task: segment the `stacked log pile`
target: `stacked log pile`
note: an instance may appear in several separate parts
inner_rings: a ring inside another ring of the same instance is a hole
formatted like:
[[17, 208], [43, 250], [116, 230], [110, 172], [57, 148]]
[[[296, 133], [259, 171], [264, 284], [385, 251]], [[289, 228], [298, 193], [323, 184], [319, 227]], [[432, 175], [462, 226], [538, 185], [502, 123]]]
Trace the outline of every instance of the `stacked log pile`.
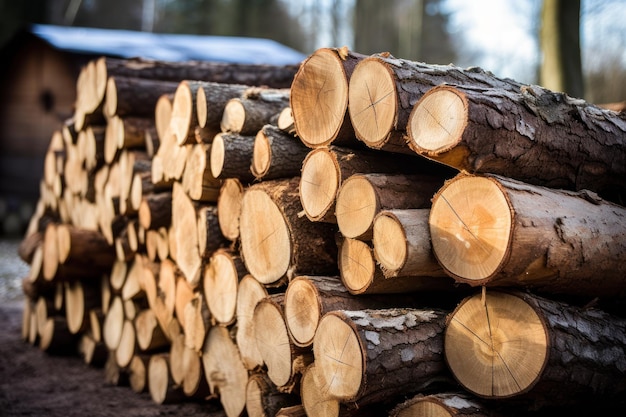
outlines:
[[79, 78], [76, 116], [52, 136], [42, 180], [40, 203], [20, 247], [20, 255], [32, 268], [24, 282], [23, 339], [50, 353], [80, 353], [88, 365], [104, 366], [106, 382], [149, 393], [156, 403], [191, 400], [219, 402], [227, 416], [452, 415], [521, 415], [549, 410], [626, 408], [626, 316], [622, 313], [626, 286], [626, 116], [557, 93], [496, 77], [488, 72], [411, 62], [383, 54], [365, 56], [345, 49], [321, 48], [296, 67], [271, 67], [193, 68], [178, 64], [99, 60], [87, 65]]

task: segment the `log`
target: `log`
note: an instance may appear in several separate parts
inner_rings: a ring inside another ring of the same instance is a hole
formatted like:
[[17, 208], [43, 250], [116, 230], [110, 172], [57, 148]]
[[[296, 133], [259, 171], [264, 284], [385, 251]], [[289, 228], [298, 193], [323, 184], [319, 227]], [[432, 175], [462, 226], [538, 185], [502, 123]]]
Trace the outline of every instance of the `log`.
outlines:
[[[169, 128], [170, 127], [172, 108], [174, 96], [174, 93], [170, 93], [161, 95], [155, 104], [154, 111], [155, 127], [160, 144], [165, 140], [167, 136], [171, 135]], [[158, 149], [156, 154], [159, 154]]]
[[170, 122], [170, 131], [176, 139], [176, 142], [179, 146], [196, 143], [195, 129], [198, 124], [196, 101], [196, 96], [198, 89], [202, 87], [203, 81], [187, 80], [182, 80], [176, 89], [172, 105], [172, 110]]
[[341, 403], [336, 399], [330, 396], [327, 387], [323, 385], [324, 381], [321, 378], [321, 371], [314, 362], [307, 367], [303, 372], [301, 380], [300, 396], [302, 400], [302, 404], [307, 416], [334, 417], [344, 416], [348, 415], [345, 409], [342, 410]]
[[210, 389], [206, 378], [204, 372], [201, 357], [195, 349], [191, 348], [185, 347], [183, 355], [184, 368], [185, 368], [184, 376], [182, 382], [182, 390], [186, 397], [200, 401], [206, 401], [210, 396]]
[[157, 193], [147, 194], [142, 197], [138, 213], [139, 224], [147, 231], [152, 230], [157, 230], [162, 227], [166, 227], [171, 224], [172, 216], [172, 192], [167, 191]]
[[119, 367], [124, 369], [128, 367], [136, 352], [136, 334], [132, 319], [124, 319], [119, 343], [115, 351], [115, 358]]
[[107, 384], [113, 386], [129, 386], [129, 376], [128, 372], [124, 369], [120, 368], [116, 361], [115, 354], [109, 354], [104, 367], [104, 379]]
[[[256, 417], [275, 416], [282, 408], [293, 406], [299, 403], [299, 397], [295, 394], [287, 394], [279, 391], [275, 385], [265, 373], [255, 373], [249, 377], [246, 388], [246, 412], [249, 417]], [[302, 417], [306, 416], [302, 413]]]
[[337, 273], [337, 250], [334, 238], [336, 231], [335, 225], [324, 223], [314, 223], [299, 215], [302, 210], [298, 192], [299, 176], [288, 179], [265, 181], [249, 186], [243, 195], [240, 222], [240, 231], [241, 253], [248, 271], [263, 284], [278, 286], [290, 278], [298, 274], [325, 275], [332, 275]]
[[230, 337], [228, 329], [222, 326], [214, 326], [209, 331], [203, 348], [202, 359], [204, 374], [208, 382], [212, 394], [218, 396], [227, 417], [235, 417], [240, 415], [245, 408], [246, 394], [246, 389], [248, 377], [247, 371], [243, 364], [237, 347]]
[[110, 76], [107, 81], [104, 99], [104, 112], [108, 118], [115, 116], [123, 117], [128, 116], [154, 117], [155, 107], [159, 99], [162, 95], [171, 94], [175, 92], [178, 86], [178, 82], [165, 81], [136, 77]]
[[167, 348], [169, 345], [169, 341], [163, 329], [160, 327], [153, 310], [149, 308], [140, 311], [134, 319], [134, 324], [136, 331], [137, 345], [142, 352], [152, 352], [161, 349]]
[[415, 308], [422, 305], [427, 301], [433, 302], [432, 294], [422, 295], [418, 294], [396, 295], [391, 296], [386, 294], [381, 296], [362, 294], [357, 296], [350, 293], [338, 276], [301, 276], [296, 277], [290, 281], [285, 291], [284, 308], [285, 322], [289, 332], [291, 340], [298, 346], [303, 347], [311, 346], [320, 320], [327, 312], [343, 309], [347, 310], [376, 309], [398, 307], [408, 307]]
[[274, 125], [268, 124], [261, 128], [254, 138], [253, 150], [250, 169], [256, 181], [291, 177], [300, 175], [303, 162], [310, 150], [295, 135], [287, 133]]
[[55, 316], [47, 318], [42, 328], [42, 332], [39, 338], [39, 348], [46, 353], [57, 355], [66, 355], [68, 356], [75, 355], [77, 351], [77, 338], [76, 334], [71, 332], [68, 327], [65, 318], [60, 316]]
[[215, 203], [218, 197], [220, 188], [222, 184], [222, 180], [217, 178], [213, 173], [213, 169], [211, 162], [213, 145], [203, 144], [188, 145], [189, 149], [186, 157], [186, 161], [184, 171], [182, 177], [182, 185], [189, 198], [196, 201]]
[[229, 100], [241, 96], [251, 86], [238, 84], [230, 84], [211, 82], [207, 81], [199, 86], [196, 95], [196, 105], [198, 126], [215, 134], [219, 132], [224, 110]]
[[148, 365], [148, 386], [151, 399], [157, 404], [170, 404], [184, 402], [185, 396], [181, 388], [173, 382], [169, 368], [168, 361], [168, 353], [159, 353], [151, 356]]
[[88, 312], [99, 304], [100, 298], [99, 287], [91, 283], [76, 281], [64, 282], [64, 301], [66, 322], [68, 330], [73, 334], [81, 333], [87, 329], [90, 321]]
[[95, 341], [88, 333], [82, 333], [80, 337], [79, 345], [78, 349], [83, 359], [84, 363], [92, 367], [98, 368], [102, 368], [107, 361], [109, 352], [104, 343]]
[[336, 223], [336, 196], [344, 181], [351, 176], [358, 173], [368, 174], [377, 173], [395, 173], [414, 174], [418, 173], [436, 175], [441, 174], [443, 178], [449, 178], [456, 174], [434, 166], [428, 160], [397, 154], [391, 154], [365, 149], [353, 149], [335, 146], [317, 148], [309, 152], [302, 164], [300, 195], [302, 205], [309, 220]]
[[59, 224], [56, 229], [59, 263], [63, 264], [70, 263], [79, 263], [83, 265], [88, 265], [93, 269], [107, 270], [111, 268], [115, 259], [115, 253], [114, 249], [106, 240], [100, 232], [78, 228], [68, 224]]
[[199, 282], [201, 266], [202, 261], [199, 253], [196, 210], [196, 206], [192, 200], [188, 197], [179, 183], [174, 183], [172, 194], [172, 229], [176, 243], [176, 262], [184, 276], [193, 287]]
[[18, 255], [22, 261], [28, 264], [32, 264], [35, 253], [40, 248], [43, 243], [44, 234], [40, 231], [36, 231], [36, 232], [26, 235], [20, 240], [18, 248]]
[[[429, 91], [415, 106], [410, 118], [408, 127], [409, 145], [416, 153], [469, 173], [490, 173], [512, 178], [535, 185], [572, 190], [588, 189], [611, 201], [623, 202], [626, 188], [626, 146], [625, 140], [626, 122], [624, 114], [602, 109], [582, 101], [535, 86], [526, 87], [516, 93], [494, 88], [474, 89], [446, 86], [439, 86]], [[446, 121], [440, 120], [440, 114], [445, 114]]]
[[473, 285], [526, 287], [549, 293], [609, 297], [624, 296], [626, 269], [623, 259], [626, 253], [626, 245], [624, 224], [625, 208], [601, 199], [595, 194], [588, 191], [575, 192], [536, 186], [494, 175], [460, 174], [451, 180], [434, 196], [429, 222], [434, 254], [447, 273], [457, 281]]
[[455, 289], [455, 280], [448, 276], [415, 276], [411, 275], [405, 276], [385, 277], [380, 267], [376, 264], [371, 243], [351, 238], [340, 238], [339, 243], [338, 265], [342, 282], [351, 294], [357, 295], [364, 294], [396, 294], [408, 292], [426, 293], [439, 292], [450, 292]]
[[443, 339], [446, 312], [438, 309], [382, 309], [353, 311], [341, 310], [327, 313], [321, 320], [312, 344], [322, 389], [327, 391], [328, 395], [344, 403], [355, 403], [361, 406], [398, 398], [443, 384], [449, 379], [443, 355]]
[[371, 240], [373, 235], [373, 222], [376, 215], [381, 211], [387, 209], [409, 209], [430, 208], [432, 196], [440, 189], [444, 182], [444, 178], [436, 176], [369, 173], [354, 174], [344, 180], [336, 196], [336, 217], [339, 230], [344, 237], [365, 240]]
[[342, 146], [357, 143], [348, 113], [348, 84], [355, 67], [366, 56], [351, 51], [345, 48], [321, 48], [315, 51], [303, 61], [293, 79], [291, 87], [291, 99], [290, 103], [296, 131], [298, 136], [307, 147], [314, 148], [333, 144]]
[[124, 323], [124, 308], [122, 299], [118, 295], [112, 298], [109, 308], [106, 313], [103, 328], [103, 339], [107, 347], [111, 351], [115, 351], [119, 345], [122, 335], [122, 330]]
[[280, 113], [276, 124], [278, 128], [284, 132], [294, 136], [296, 136], [296, 132], [292, 112], [291, 107], [286, 107]]
[[263, 359], [257, 345], [255, 333], [255, 327], [253, 322], [254, 310], [257, 303], [268, 295], [268, 291], [262, 284], [249, 274], [248, 274], [241, 279], [237, 290], [236, 311], [236, 318], [237, 328], [235, 338], [237, 346], [241, 355], [241, 358], [245, 368], [251, 371], [259, 369], [263, 364]]
[[226, 326], [234, 323], [236, 318], [236, 307], [239, 281], [248, 273], [242, 260], [238, 253], [231, 250], [223, 249], [219, 249], [214, 252], [204, 270], [202, 280], [202, 287], [206, 302], [213, 318], [218, 324]]
[[241, 202], [243, 198], [244, 191], [244, 187], [238, 179], [234, 178], [226, 178], [223, 182], [220, 188], [217, 204], [218, 220], [222, 235], [232, 242], [238, 241], [239, 233], [239, 224], [241, 209]]
[[148, 391], [148, 372], [151, 355], [142, 354], [136, 354], [132, 359], [129, 365], [129, 384], [131, 389], [138, 394]]
[[426, 395], [420, 394], [406, 400], [394, 407], [389, 413], [390, 417], [406, 417], [420, 415], [442, 417], [466, 416], [471, 417], [486, 417], [490, 416], [495, 417], [501, 414], [495, 412], [472, 396], [464, 392], [445, 392]]
[[255, 178], [251, 171], [251, 166], [254, 148], [255, 136], [247, 136], [237, 133], [227, 133], [223, 132], [216, 135], [210, 148], [210, 162], [209, 164], [212, 176], [217, 179], [222, 180], [228, 178], [238, 178], [242, 184], [248, 184], [253, 182]]
[[285, 108], [289, 106], [290, 94], [290, 89], [274, 89], [254, 87], [246, 90], [241, 97], [236, 97], [229, 100], [224, 108], [222, 119], [220, 123], [220, 128], [222, 132], [236, 133], [244, 136], [255, 135], [264, 125], [269, 123], [276, 124], [276, 120], [281, 111]]
[[201, 354], [204, 341], [207, 333], [210, 329], [212, 325], [212, 318], [202, 291], [195, 291], [192, 297], [188, 300], [183, 309], [184, 325], [185, 347], [192, 350], [198, 356]]
[[178, 273], [176, 277], [175, 288], [174, 311], [174, 316], [179, 323], [184, 332], [187, 325], [185, 311], [188, 304], [191, 301], [196, 297], [197, 293], [194, 288], [186, 279], [182, 274]]
[[268, 377], [278, 388], [282, 392], [291, 393], [295, 390], [302, 371], [314, 360], [311, 349], [296, 346], [290, 339], [289, 334], [283, 313], [284, 294], [278, 293], [261, 299], [256, 305], [252, 318], [257, 346], [267, 370]]
[[197, 224], [199, 253], [202, 259], [210, 259], [218, 249], [228, 247], [231, 242], [223, 236], [220, 228], [216, 205], [201, 206], [197, 211], [198, 222]]
[[392, 209], [379, 211], [374, 219], [372, 229], [372, 242], [374, 257], [386, 278], [390, 278], [398, 276], [447, 276], [447, 274], [438, 262], [431, 246], [429, 219], [430, 215], [430, 209], [424, 208], [422, 209]]
[[406, 131], [411, 112], [416, 102], [430, 89], [441, 84], [463, 85], [470, 87], [485, 88], [492, 87], [519, 93], [523, 85], [510, 79], [499, 78], [488, 72], [478, 68], [464, 69], [451, 65], [435, 65], [395, 58], [387, 53], [381, 53], [367, 58], [358, 63], [350, 79], [349, 88], [348, 111], [357, 137], [370, 148], [400, 153], [411, 153], [410, 149], [407, 145]]
[[626, 387], [622, 364], [626, 362], [624, 350], [616, 347], [626, 344], [626, 321], [601, 310], [584, 308], [532, 294], [513, 291], [483, 290], [483, 292], [466, 297], [448, 317], [445, 332], [445, 358], [451, 372], [464, 389], [481, 398], [507, 400], [511, 403], [522, 404], [529, 410], [537, 410], [547, 406], [583, 405], [590, 402], [616, 401], [623, 397]]

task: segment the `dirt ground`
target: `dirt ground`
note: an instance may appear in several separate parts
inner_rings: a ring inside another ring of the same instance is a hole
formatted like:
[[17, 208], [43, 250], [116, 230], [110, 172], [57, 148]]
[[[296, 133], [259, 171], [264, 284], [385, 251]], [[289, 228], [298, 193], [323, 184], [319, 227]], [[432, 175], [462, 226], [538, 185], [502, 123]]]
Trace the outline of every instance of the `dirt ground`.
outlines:
[[52, 356], [21, 340], [21, 326], [22, 302], [13, 301], [0, 304], [0, 386], [0, 416], [73, 417], [101, 417], [186, 416], [194, 417], [199, 416], [221, 417], [225, 415], [218, 401], [205, 403], [189, 402], [162, 405], [154, 403], [149, 393], [136, 394], [129, 386], [111, 386], [105, 382], [103, 369], [89, 366], [78, 356]]

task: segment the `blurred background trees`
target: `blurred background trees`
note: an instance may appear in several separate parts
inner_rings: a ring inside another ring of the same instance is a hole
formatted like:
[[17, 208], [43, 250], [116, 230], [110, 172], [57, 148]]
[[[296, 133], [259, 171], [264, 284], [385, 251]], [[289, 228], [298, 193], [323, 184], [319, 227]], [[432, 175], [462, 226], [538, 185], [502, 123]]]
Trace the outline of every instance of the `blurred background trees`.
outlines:
[[[470, 2], [455, 0], [129, 0], [0, 0], [0, 47], [23, 24], [28, 22], [174, 33], [260, 37], [273, 39], [307, 54], [322, 46], [347, 46], [358, 52], [368, 54], [386, 51], [397, 57], [437, 64], [451, 63], [462, 66], [480, 66], [500, 76], [507, 76], [526, 83], [535, 83], [598, 103], [623, 101], [626, 97], [626, 25], [624, 18], [626, 7], [624, 0], [521, 0], [517, 1], [479, 0]], [[513, 16], [512, 24], [491, 34], [486, 42], [474, 42], [468, 34], [470, 30], [489, 30], [488, 24], [471, 23], [469, 7], [485, 16], [491, 16], [490, 24], [500, 23], [509, 15]], [[519, 55], [523, 45], [508, 43], [504, 30], [523, 31], [534, 55]], [[549, 75], [555, 77], [577, 67], [579, 74], [570, 85], [550, 81]], [[569, 37], [557, 36], [556, 49], [549, 49], [549, 32], [558, 28], [567, 31]], [[551, 65], [552, 59], [567, 50], [573, 51], [569, 59], [557, 58], [566, 65]], [[552, 4], [566, 9], [556, 9], [547, 25], [547, 8]], [[495, 7], [507, 9], [507, 14], [495, 15]], [[495, 44], [499, 49], [488, 49]]]

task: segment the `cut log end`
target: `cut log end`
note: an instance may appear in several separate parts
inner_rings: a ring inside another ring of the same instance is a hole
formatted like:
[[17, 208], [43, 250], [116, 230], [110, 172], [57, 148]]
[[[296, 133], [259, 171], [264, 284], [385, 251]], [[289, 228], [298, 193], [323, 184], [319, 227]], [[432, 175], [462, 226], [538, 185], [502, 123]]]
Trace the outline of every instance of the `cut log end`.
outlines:
[[411, 148], [418, 153], [430, 156], [436, 156], [453, 148], [460, 140], [468, 122], [468, 101], [462, 93], [450, 87], [441, 86], [433, 88], [422, 97], [412, 110], [407, 127], [408, 143]]
[[176, 139], [177, 145], [183, 145], [187, 143], [190, 133], [192, 118], [195, 116], [194, 101], [192, 90], [188, 83], [183, 81], [179, 85], [175, 93], [172, 105], [172, 110], [170, 124], [170, 128]]
[[395, 126], [397, 107], [397, 94], [393, 76], [385, 65], [375, 58], [367, 58], [360, 62], [356, 67], [350, 80], [349, 93], [349, 114], [356, 136], [368, 146], [374, 148], [379, 148]]
[[263, 360], [267, 367], [269, 379], [279, 387], [286, 385], [290, 379], [292, 371], [292, 358], [288, 331], [279, 305], [266, 299], [259, 301], [254, 311], [253, 320], [255, 330], [255, 337], [259, 351]]
[[104, 110], [105, 114], [109, 116], [113, 116], [117, 114], [117, 89], [116, 82], [114, 77], [109, 77], [106, 84], [106, 88]]
[[513, 221], [513, 214], [505, 194], [496, 181], [483, 177], [466, 176], [449, 182], [434, 196], [429, 221], [433, 250], [436, 257], [445, 270], [454, 277], [472, 285], [478, 285], [497, 272], [508, 254], [508, 249]]
[[325, 315], [321, 320], [315, 335], [314, 346], [315, 365], [319, 370], [319, 376], [324, 380], [323, 385], [327, 390], [330, 396], [341, 401], [349, 401], [355, 398], [360, 389], [365, 366], [365, 359], [363, 355], [363, 349], [356, 331], [348, 322], [343, 319], [340, 312], [332, 312]]
[[375, 265], [371, 249], [366, 242], [354, 239], [346, 238], [341, 245], [338, 258], [342, 281], [351, 294], [359, 294], [365, 292], [373, 281], [375, 273]]
[[225, 153], [225, 148], [223, 136], [223, 132], [215, 136], [212, 143], [210, 147], [210, 151], [209, 164], [211, 172], [213, 178], [220, 178], [222, 171], [224, 167]]
[[[338, 56], [332, 50], [320, 49], [311, 55], [301, 66], [294, 78], [291, 88], [291, 107], [297, 134], [306, 145], [312, 147], [322, 146], [331, 142], [337, 135], [342, 125], [348, 104], [348, 84], [346, 80], [344, 69]], [[337, 76], [341, 73], [345, 76]]]
[[204, 87], [199, 87], [196, 93], [196, 108], [198, 124], [200, 128], [204, 128], [207, 123], [207, 99]]
[[308, 218], [312, 221], [318, 221], [323, 218], [335, 204], [335, 198], [340, 185], [339, 168], [337, 161], [329, 150], [324, 148], [320, 148], [314, 150], [309, 153], [303, 162], [300, 184], [300, 195], [302, 206]]
[[365, 235], [371, 232], [371, 227], [375, 216], [380, 206], [377, 195], [370, 182], [365, 178], [358, 175], [353, 175], [344, 181], [337, 195], [336, 202], [336, 215], [338, 227], [344, 237], [353, 238], [371, 237]]
[[290, 333], [296, 345], [301, 346], [308, 346], [312, 344], [315, 333], [321, 317], [321, 306], [319, 302], [317, 289], [309, 280], [297, 278], [291, 281], [285, 293], [284, 309], [285, 311], [285, 320]]
[[270, 168], [272, 157], [271, 147], [268, 138], [262, 130], [260, 130], [255, 137], [252, 159], [251, 170], [255, 177], [260, 178], [266, 174]]
[[381, 212], [375, 219], [373, 225], [373, 236], [374, 254], [383, 271], [393, 272], [401, 270], [406, 263], [408, 254], [406, 233], [396, 217], [391, 212]]
[[222, 132], [241, 132], [246, 119], [246, 110], [239, 98], [234, 98], [228, 101], [224, 109], [223, 116], [220, 125]]
[[538, 379], [548, 358], [548, 339], [544, 324], [535, 310], [522, 299], [512, 294], [491, 291], [484, 294], [477, 294], [464, 300], [450, 316], [445, 332], [444, 352], [446, 360], [456, 379], [467, 389], [478, 396], [493, 398], [498, 397], [505, 398], [528, 391]]

